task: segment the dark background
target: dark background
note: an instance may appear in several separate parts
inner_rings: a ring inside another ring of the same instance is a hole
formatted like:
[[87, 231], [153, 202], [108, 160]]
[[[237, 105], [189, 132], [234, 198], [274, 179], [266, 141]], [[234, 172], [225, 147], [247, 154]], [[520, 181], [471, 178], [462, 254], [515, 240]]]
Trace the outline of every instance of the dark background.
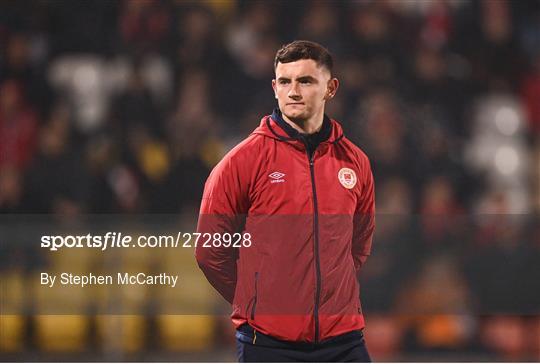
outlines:
[[[367, 317], [367, 342], [376, 360], [540, 360], [540, 223], [540, 1], [233, 1], [133, 1], [2, 1], [0, 7], [0, 212], [4, 214], [38, 213], [70, 218], [91, 214], [175, 214], [196, 217], [205, 178], [223, 154], [248, 135], [275, 105], [271, 87], [274, 54], [281, 45], [296, 39], [310, 39], [323, 44], [335, 55], [335, 75], [342, 82], [336, 98], [328, 106], [327, 113], [342, 123], [346, 135], [370, 156], [376, 183], [378, 223], [373, 252], [363, 272], [363, 302]], [[39, 360], [46, 354], [55, 360], [234, 360], [231, 325], [227, 322], [226, 309], [206, 318], [188, 317], [170, 324], [182, 331], [175, 346], [146, 339], [166, 334], [156, 317], [122, 318], [116, 328], [125, 341], [109, 346], [96, 329], [99, 318], [89, 315], [83, 325], [70, 320], [36, 324], [35, 316], [3, 318], [0, 328], [0, 357]], [[5, 278], [21, 270], [30, 272], [37, 259], [32, 249], [3, 245], [0, 274]], [[64, 346], [51, 346], [45, 338], [61, 328], [83, 333]], [[204, 328], [186, 340], [193, 326]]]

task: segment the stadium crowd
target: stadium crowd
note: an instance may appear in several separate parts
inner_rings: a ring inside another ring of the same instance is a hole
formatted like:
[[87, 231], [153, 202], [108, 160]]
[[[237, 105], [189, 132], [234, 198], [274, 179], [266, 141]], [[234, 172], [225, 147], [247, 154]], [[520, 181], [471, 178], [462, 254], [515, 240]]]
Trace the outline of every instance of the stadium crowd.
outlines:
[[[276, 105], [270, 85], [276, 49], [294, 39], [309, 39], [325, 45], [334, 54], [336, 75], [341, 82], [337, 96], [328, 106], [328, 115], [342, 123], [346, 134], [370, 156], [376, 183], [377, 227], [372, 255], [363, 272], [362, 298], [367, 317], [367, 344], [376, 359], [436, 357], [518, 360], [540, 360], [540, 223], [540, 2], [495, 0], [371, 1], [173, 1], [128, 0], [124, 1], [16, 1], [0, 3], [0, 212], [4, 214], [57, 214], [62, 217], [89, 214], [177, 214], [196, 216], [206, 176], [224, 153], [249, 134]], [[3, 271], [18, 263], [5, 257], [1, 258]], [[212, 347], [233, 346], [217, 339]]]

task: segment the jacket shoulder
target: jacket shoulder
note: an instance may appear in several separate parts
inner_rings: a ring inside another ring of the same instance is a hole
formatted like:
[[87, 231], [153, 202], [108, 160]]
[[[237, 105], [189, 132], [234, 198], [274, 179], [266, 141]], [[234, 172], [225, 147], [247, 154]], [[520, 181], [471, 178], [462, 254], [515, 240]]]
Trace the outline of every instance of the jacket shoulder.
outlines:
[[222, 160], [222, 161], [245, 162], [254, 158], [252, 157], [256, 157], [263, 147], [263, 142], [264, 136], [255, 134], [250, 134], [249, 136], [239, 143], [226, 153]]
[[210, 179], [214, 179], [224, 174], [229, 176], [229, 172], [238, 173], [243, 176], [247, 176], [251, 168], [256, 161], [256, 158], [261, 155], [263, 140], [262, 142], [263, 137], [260, 135], [252, 134], [239, 143], [226, 153], [224, 157], [219, 161], [210, 174]]
[[[254, 164], [258, 155], [257, 151], [260, 147], [259, 136], [252, 134], [234, 147], [222, 158], [212, 170], [206, 181], [203, 198], [206, 202], [204, 210], [221, 211], [245, 211], [247, 204], [245, 197], [249, 188]], [[209, 200], [214, 201], [214, 205], [210, 206]]]

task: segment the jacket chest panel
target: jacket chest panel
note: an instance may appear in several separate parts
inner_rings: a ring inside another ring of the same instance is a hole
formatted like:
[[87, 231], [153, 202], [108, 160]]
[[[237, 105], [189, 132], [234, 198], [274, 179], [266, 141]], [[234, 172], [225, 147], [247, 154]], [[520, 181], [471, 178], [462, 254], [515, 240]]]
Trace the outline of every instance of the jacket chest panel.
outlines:
[[[279, 148], [261, 160], [250, 191], [250, 208], [249, 213], [262, 215], [277, 214], [283, 215], [290, 214], [313, 214], [313, 196], [312, 179], [309, 161], [306, 153], [298, 150], [291, 152], [291, 148]], [[345, 161], [341, 158], [337, 158], [330, 153], [316, 156], [313, 167], [316, 196], [319, 213], [330, 214], [354, 214], [359, 188], [359, 183], [357, 179], [358, 172], [352, 167], [352, 163]]]
[[325, 155], [314, 162], [314, 169], [317, 192], [318, 208], [319, 214], [332, 215], [339, 215], [343, 214], [352, 215], [354, 212], [358, 201], [361, 189], [361, 182], [358, 177], [360, 172], [352, 162], [342, 158], [336, 158], [330, 155]]
[[253, 187], [250, 192], [250, 214], [272, 215], [275, 214], [305, 214], [312, 213], [310, 169], [308, 160], [306, 155], [299, 152], [291, 152], [289, 148], [277, 148], [273, 153], [269, 153], [267, 157], [262, 159], [257, 169], [256, 175], [254, 179]]

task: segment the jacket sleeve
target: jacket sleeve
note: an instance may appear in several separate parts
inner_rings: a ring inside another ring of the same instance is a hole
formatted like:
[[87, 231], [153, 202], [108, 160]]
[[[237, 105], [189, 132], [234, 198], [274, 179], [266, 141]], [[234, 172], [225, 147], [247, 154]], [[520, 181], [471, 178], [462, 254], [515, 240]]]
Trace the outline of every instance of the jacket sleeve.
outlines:
[[374, 188], [374, 181], [369, 162], [366, 160], [363, 177], [363, 188], [361, 196], [357, 204], [353, 222], [352, 254], [357, 275], [370, 254], [371, 251], [372, 241], [375, 225], [375, 211]]
[[214, 234], [218, 234], [222, 237], [224, 233], [234, 234], [243, 230], [248, 207], [248, 182], [242, 174], [242, 164], [239, 159], [227, 155], [212, 171], [206, 182], [203, 194], [197, 228], [197, 232], [203, 234], [209, 233], [212, 237], [209, 242], [210, 247], [201, 246], [208, 239], [202, 234], [195, 249], [195, 256], [199, 266], [212, 286], [230, 303], [233, 301], [237, 278], [236, 261], [238, 257], [238, 248], [216, 246], [212, 243], [214, 239]]

